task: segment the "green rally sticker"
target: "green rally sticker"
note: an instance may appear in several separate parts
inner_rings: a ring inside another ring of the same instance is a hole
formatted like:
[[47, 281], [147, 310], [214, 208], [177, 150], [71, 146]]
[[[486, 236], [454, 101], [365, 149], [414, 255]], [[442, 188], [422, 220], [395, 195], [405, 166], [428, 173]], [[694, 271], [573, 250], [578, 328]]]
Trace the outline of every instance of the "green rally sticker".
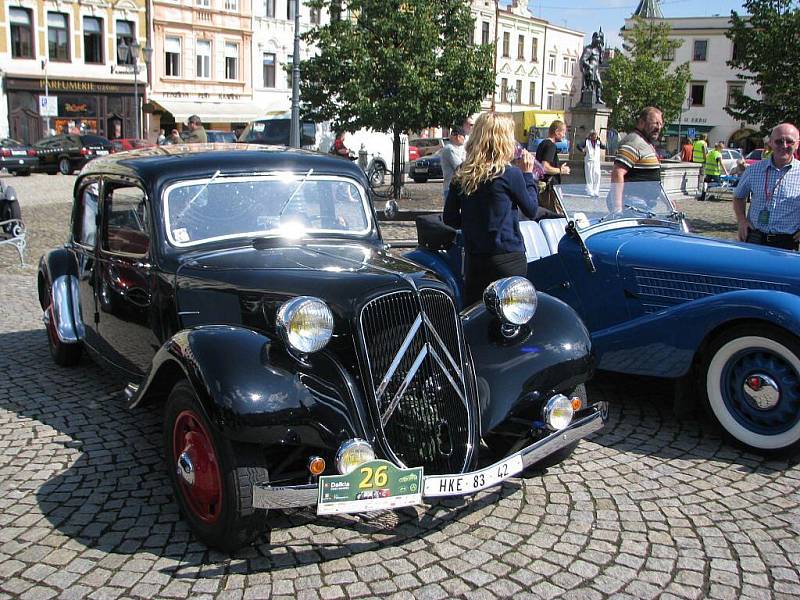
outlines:
[[362, 512], [376, 510], [383, 510], [418, 504], [422, 503], [422, 491], [424, 484], [422, 467], [402, 469], [385, 460], [374, 460], [359, 466], [347, 475], [323, 476], [319, 478], [319, 490], [317, 514], [334, 514]]

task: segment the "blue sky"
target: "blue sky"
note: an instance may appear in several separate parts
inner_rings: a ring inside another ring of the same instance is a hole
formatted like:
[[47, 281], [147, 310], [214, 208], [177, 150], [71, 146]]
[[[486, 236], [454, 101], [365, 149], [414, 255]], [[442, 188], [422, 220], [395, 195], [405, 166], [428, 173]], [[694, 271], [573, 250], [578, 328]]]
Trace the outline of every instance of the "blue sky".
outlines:
[[[638, 0], [570, 0], [566, 3], [561, 0], [531, 0], [527, 6], [534, 16], [543, 18], [555, 24], [582, 31], [589, 36], [601, 26], [604, 32], [607, 46], [620, 46], [619, 31], [626, 18], [630, 17], [638, 4]], [[741, 0], [662, 0], [661, 9], [665, 17], [679, 17], [728, 15], [732, 9], [744, 14]], [[506, 5], [510, 4], [510, 0], [501, 0], [501, 4]]]

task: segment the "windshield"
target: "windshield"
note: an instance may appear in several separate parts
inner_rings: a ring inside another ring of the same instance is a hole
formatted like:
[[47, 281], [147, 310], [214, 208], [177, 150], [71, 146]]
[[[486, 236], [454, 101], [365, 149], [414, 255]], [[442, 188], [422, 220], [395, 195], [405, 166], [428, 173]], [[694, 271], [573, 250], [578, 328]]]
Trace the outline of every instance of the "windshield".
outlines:
[[365, 192], [355, 181], [344, 178], [328, 176], [322, 177], [306, 174], [283, 173], [266, 177], [207, 178], [174, 184], [168, 187], [164, 195], [166, 228], [169, 242], [178, 247], [190, 246], [205, 242], [231, 238], [277, 236], [299, 238], [309, 234], [322, 233], [363, 235], [371, 231], [369, 206]]
[[642, 181], [620, 184], [603, 185], [598, 196], [590, 195], [584, 184], [569, 184], [558, 186], [560, 200], [568, 219], [574, 220], [578, 229], [584, 229], [602, 222], [615, 220], [649, 218], [677, 221], [674, 207], [658, 181]]

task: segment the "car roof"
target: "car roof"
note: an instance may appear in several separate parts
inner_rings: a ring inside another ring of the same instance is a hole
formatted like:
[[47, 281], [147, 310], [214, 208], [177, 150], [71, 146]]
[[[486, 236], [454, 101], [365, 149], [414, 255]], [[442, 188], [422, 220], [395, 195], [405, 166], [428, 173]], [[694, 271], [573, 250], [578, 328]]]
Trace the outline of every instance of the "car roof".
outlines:
[[92, 160], [82, 170], [81, 177], [97, 174], [112, 174], [139, 178], [158, 185], [164, 182], [213, 175], [218, 169], [227, 175], [234, 174], [261, 173], [271, 171], [310, 172], [333, 175], [344, 175], [362, 180], [362, 184], [367, 188], [363, 170], [355, 164], [330, 154], [277, 146], [231, 143], [211, 143], [207, 144], [186, 144], [159, 146], [134, 150], [121, 154], [113, 154]]

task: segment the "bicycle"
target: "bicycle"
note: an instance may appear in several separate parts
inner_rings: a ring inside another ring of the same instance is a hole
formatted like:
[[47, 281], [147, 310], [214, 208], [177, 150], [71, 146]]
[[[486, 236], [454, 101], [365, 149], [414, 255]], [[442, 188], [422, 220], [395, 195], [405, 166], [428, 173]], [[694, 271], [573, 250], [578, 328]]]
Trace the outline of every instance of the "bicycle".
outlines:
[[[387, 199], [383, 211], [385, 216], [389, 219], [395, 219], [399, 212], [399, 206], [395, 199], [399, 194], [395, 195], [396, 187], [393, 172], [387, 168], [383, 161], [372, 159], [365, 171], [373, 198]], [[398, 183], [399, 189], [398, 191], [402, 192], [403, 182], [401, 177]]]

